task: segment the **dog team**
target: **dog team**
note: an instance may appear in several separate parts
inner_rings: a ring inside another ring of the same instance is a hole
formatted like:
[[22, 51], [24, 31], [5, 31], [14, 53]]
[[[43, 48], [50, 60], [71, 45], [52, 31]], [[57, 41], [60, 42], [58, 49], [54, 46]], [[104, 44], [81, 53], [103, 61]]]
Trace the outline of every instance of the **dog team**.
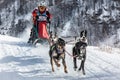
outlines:
[[[56, 34], [57, 33], [55, 33], [54, 37], [51, 31], [50, 36], [51, 34], [50, 38], [52, 42], [52, 46], [50, 46], [49, 54], [50, 58], [50, 61], [53, 73], [55, 71], [54, 68], [54, 64], [53, 66], [54, 62], [56, 66], [59, 67], [60, 67], [60, 62], [59, 64], [60, 60], [62, 60], [62, 63], [64, 67], [64, 72], [67, 73], [68, 73], [67, 67], [65, 59], [65, 52], [67, 52], [65, 48], [66, 43], [65, 40], [61, 39], [63, 38], [58, 38]], [[80, 37], [79, 39], [75, 44], [72, 50], [72, 54], [74, 67], [75, 72], [77, 68], [77, 60], [81, 60], [81, 63], [79, 69], [78, 67], [78, 71], [82, 70], [82, 72], [85, 76], [84, 64], [85, 66], [86, 54], [86, 48], [88, 43], [87, 42], [87, 32], [88, 31], [84, 30], [80, 33]]]

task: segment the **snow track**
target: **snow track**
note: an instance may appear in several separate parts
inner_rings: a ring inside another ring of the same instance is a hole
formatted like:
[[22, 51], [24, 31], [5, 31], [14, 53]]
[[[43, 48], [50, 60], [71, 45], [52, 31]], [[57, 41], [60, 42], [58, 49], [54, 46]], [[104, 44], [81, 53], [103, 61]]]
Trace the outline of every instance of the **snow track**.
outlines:
[[[66, 61], [68, 69], [68, 73], [67, 74], [65, 73], [64, 72], [62, 64], [61, 63], [61, 67], [58, 69], [55, 65], [55, 72], [53, 72], [51, 71], [51, 67], [49, 59], [50, 59], [48, 54], [49, 48], [49, 46], [45, 45], [38, 44], [36, 47], [30, 46], [24, 41], [19, 39], [20, 38], [14, 38], [7, 36], [1, 36], [0, 34], [0, 77], [1, 75], [0, 80], [120, 80], [120, 76], [119, 78], [120, 72], [120, 54], [116, 53], [108, 53], [101, 51], [96, 47], [92, 47], [88, 46], [87, 49], [87, 56], [85, 64], [85, 67], [86, 75], [83, 75], [81, 71], [74, 71], [73, 68], [73, 62], [72, 57], [67, 54], [66, 55]], [[70, 53], [72, 54], [72, 49], [73, 45], [66, 45], [66, 50]], [[80, 64], [80, 63], [79, 59], [78, 62], [78, 68]], [[7, 41], [6, 39], [7, 37]]]

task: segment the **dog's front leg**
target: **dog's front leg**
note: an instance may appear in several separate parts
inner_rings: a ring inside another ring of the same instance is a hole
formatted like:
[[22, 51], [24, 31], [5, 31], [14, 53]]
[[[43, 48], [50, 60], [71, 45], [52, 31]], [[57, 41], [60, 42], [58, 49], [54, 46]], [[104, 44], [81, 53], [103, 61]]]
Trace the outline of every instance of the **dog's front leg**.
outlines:
[[54, 61], [57, 67], [60, 67], [60, 64], [57, 62], [59, 61], [54, 58]]
[[53, 60], [52, 58], [50, 59], [52, 70], [54, 72]]
[[83, 74], [85, 75], [85, 71], [84, 67], [85, 69], [84, 65], [85, 66], [86, 54], [85, 55], [83, 58], [85, 58], [81, 61], [83, 62], [82, 67]]
[[64, 58], [62, 61], [64, 68], [64, 72], [67, 73], [68, 73], [66, 63]]
[[[73, 58], [74, 69], [76, 72], [77, 66], [77, 61], [76, 57], [74, 57]], [[76, 56], [77, 54], [75, 50], [75, 47], [74, 47], [72, 52], [73, 54], [73, 56]]]
[[68, 73], [66, 64], [65, 59], [65, 53], [64, 53], [60, 56], [62, 56], [62, 63], [64, 67], [64, 72], [67, 73]]
[[81, 66], [83, 74], [85, 75], [85, 71], [84, 66], [85, 61], [83, 59], [82, 62]]
[[81, 64], [79, 70], [79, 72], [82, 68], [82, 72], [85, 76], [85, 71], [84, 67], [85, 63], [85, 56], [84, 58], [81, 62]]

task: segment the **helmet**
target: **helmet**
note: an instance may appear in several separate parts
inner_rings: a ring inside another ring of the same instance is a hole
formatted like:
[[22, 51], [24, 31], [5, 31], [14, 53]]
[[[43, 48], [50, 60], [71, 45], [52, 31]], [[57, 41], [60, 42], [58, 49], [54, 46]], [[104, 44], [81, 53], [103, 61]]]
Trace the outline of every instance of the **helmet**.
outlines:
[[41, 1], [38, 5], [38, 9], [42, 12], [46, 10], [46, 7], [47, 5], [45, 1]]
[[46, 7], [47, 5], [48, 4], [44, 1], [41, 1], [38, 5], [38, 6], [42, 6]]

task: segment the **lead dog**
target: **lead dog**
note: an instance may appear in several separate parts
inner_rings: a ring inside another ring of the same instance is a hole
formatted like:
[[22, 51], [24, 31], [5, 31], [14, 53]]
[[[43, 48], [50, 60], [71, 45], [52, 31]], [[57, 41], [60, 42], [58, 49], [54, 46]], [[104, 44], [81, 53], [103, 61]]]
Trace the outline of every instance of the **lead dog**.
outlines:
[[61, 60], [59, 59], [62, 59], [62, 63], [64, 67], [64, 72], [67, 73], [68, 73], [66, 64], [65, 59], [65, 41], [63, 39], [59, 38], [58, 38], [57, 42], [50, 47], [49, 53], [51, 66], [52, 68], [53, 73], [54, 72], [54, 68], [53, 61], [55, 63], [57, 67], [60, 67], [59, 61]]
[[77, 58], [80, 60], [81, 60], [81, 62], [80, 66], [78, 70], [80, 71], [82, 69], [83, 74], [85, 75], [84, 64], [85, 64], [86, 56], [86, 50], [87, 42], [85, 42], [86, 38], [87, 37], [83, 37], [79, 40], [81, 41], [76, 42], [75, 46], [74, 46], [72, 51], [73, 55], [73, 56], [77, 56], [75, 57], [73, 57], [74, 68], [75, 72], [77, 68]]

